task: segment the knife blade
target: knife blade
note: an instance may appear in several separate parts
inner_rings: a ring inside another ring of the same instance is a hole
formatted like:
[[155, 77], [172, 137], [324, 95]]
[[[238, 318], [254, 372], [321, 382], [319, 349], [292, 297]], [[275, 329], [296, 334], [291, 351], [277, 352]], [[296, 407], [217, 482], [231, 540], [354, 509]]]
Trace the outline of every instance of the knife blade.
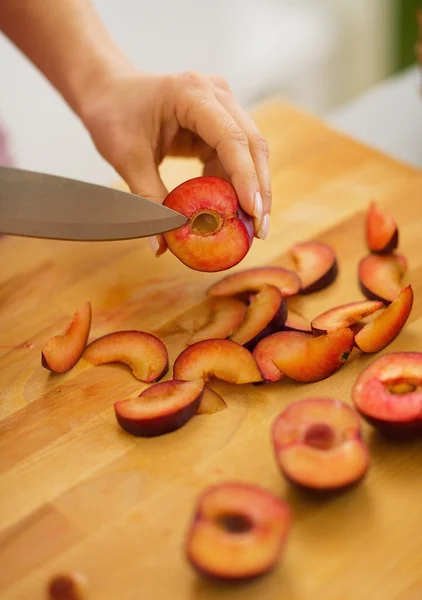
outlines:
[[163, 206], [153, 201], [130, 193], [99, 185], [48, 174], [11, 167], [0, 166], [0, 233], [20, 236], [75, 241], [109, 241], [148, 237], [178, 228], [185, 224], [188, 218], [178, 212]]

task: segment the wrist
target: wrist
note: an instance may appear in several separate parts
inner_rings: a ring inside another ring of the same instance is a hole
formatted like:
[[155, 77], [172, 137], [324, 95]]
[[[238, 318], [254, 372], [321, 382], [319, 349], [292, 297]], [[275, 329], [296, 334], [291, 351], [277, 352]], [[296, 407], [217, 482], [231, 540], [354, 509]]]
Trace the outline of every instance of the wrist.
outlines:
[[75, 67], [74, 72], [69, 74], [69, 79], [70, 97], [66, 99], [80, 119], [85, 122], [87, 117], [91, 112], [91, 108], [102, 95], [112, 86], [113, 82], [124, 77], [131, 76], [136, 70], [127, 59], [121, 56], [111, 56], [104, 54], [91, 57], [89, 61], [81, 61], [77, 67]]

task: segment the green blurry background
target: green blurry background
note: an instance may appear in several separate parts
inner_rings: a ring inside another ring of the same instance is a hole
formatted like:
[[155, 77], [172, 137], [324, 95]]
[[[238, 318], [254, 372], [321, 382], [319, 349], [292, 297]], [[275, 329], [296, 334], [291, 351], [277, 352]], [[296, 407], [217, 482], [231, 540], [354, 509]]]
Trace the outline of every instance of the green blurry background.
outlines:
[[398, 71], [415, 63], [415, 56], [414, 47], [417, 36], [416, 10], [422, 6], [421, 0], [393, 0], [396, 4], [396, 12], [397, 16], [396, 23], [396, 45], [394, 71]]

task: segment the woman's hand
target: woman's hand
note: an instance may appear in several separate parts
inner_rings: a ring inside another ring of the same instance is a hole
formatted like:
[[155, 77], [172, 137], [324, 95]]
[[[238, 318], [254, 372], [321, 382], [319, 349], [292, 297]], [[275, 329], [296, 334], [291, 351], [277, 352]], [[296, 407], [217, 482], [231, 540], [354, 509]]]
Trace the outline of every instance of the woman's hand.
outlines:
[[[219, 76], [207, 76], [192, 72], [163, 76], [128, 69], [125, 73], [111, 78], [100, 88], [91, 93], [81, 112], [81, 116], [98, 150], [127, 183], [132, 193], [162, 202], [168, 193], [159, 175], [158, 166], [166, 155], [197, 157], [204, 163], [204, 175], [215, 175], [226, 178], [233, 184], [243, 209], [254, 217], [255, 235], [263, 240], [268, 232], [271, 203], [271, 191], [267, 144], [252, 119], [236, 100], [227, 83]], [[162, 235], [152, 239], [151, 247], [157, 256], [167, 248]]]

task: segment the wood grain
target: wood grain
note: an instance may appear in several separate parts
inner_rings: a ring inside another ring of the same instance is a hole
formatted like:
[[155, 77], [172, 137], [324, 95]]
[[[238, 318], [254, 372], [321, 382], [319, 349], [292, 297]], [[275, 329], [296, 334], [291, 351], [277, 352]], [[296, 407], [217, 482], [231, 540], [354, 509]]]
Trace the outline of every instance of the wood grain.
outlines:
[[[40, 366], [41, 345], [62, 328], [77, 307], [90, 299], [94, 308], [91, 338], [119, 329], [134, 328], [158, 332], [168, 347], [171, 361], [184, 346], [186, 337], [172, 326], [176, 318], [203, 301], [204, 290], [222, 274], [204, 274], [189, 270], [168, 253], [159, 259], [152, 258], [146, 241], [83, 244], [2, 237], [0, 241], [0, 418], [0, 597], [9, 600], [42, 600], [49, 577], [64, 569], [85, 573], [89, 583], [89, 598], [103, 600], [150, 598], [180, 600], [236, 599], [339, 600], [416, 600], [422, 596], [422, 443], [395, 444], [384, 441], [365, 424], [364, 433], [371, 451], [372, 466], [365, 481], [349, 493], [321, 502], [293, 490], [279, 474], [274, 460], [269, 434], [274, 417], [290, 402], [311, 395], [326, 395], [350, 402], [351, 387], [358, 373], [374, 358], [354, 352], [344, 367], [328, 380], [305, 386], [286, 381], [263, 387], [211, 384], [228, 401], [228, 409], [215, 414], [196, 416], [183, 429], [156, 439], [134, 439], [117, 427], [112, 404], [143, 387], [124, 366], [93, 367], [82, 359], [71, 372], [56, 377]], [[400, 228], [400, 251], [409, 258], [409, 271], [403, 283], [412, 282], [416, 300], [407, 327], [386, 351], [422, 350], [422, 173], [332, 131], [317, 120], [275, 99], [256, 108], [254, 115], [270, 146], [274, 202], [269, 239], [255, 242], [249, 254], [236, 270], [259, 264], [290, 264], [286, 250], [296, 241], [311, 238], [324, 240], [336, 247], [341, 272], [333, 287], [308, 297], [294, 299], [290, 303], [310, 318], [336, 304], [361, 299], [356, 276], [358, 259], [366, 253], [363, 232], [365, 211], [371, 198], [395, 215]], [[293, 510], [293, 527], [283, 560], [271, 575], [245, 586], [215, 586], [198, 578], [183, 558], [184, 537], [198, 493], [209, 483], [234, 478], [254, 482], [288, 499]], [[168, 160], [161, 168], [168, 189], [201, 172], [195, 161]]]

